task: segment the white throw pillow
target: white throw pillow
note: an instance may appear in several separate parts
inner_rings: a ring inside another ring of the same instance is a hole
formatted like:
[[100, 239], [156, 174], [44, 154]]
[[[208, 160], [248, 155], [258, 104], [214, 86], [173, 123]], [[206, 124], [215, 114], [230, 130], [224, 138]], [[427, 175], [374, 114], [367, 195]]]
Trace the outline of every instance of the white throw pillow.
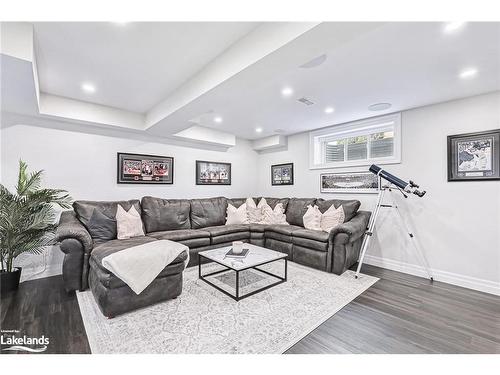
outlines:
[[262, 205], [262, 219], [261, 224], [280, 224], [289, 225], [286, 221], [286, 214], [285, 216], [282, 203], [278, 203], [273, 210], [267, 203], [263, 197], [261, 201], [264, 200], [265, 204]]
[[321, 219], [322, 215], [317, 206], [315, 205], [314, 207], [308, 204], [308, 208], [306, 212], [303, 216], [304, 227], [307, 229], [314, 230], [322, 230], [321, 227]]
[[329, 209], [322, 214], [321, 219], [321, 229], [326, 232], [329, 232], [338, 225], [343, 223], [345, 219], [345, 215], [344, 210], [342, 206], [336, 209], [334, 205], [332, 204]]
[[122, 206], [118, 204], [117, 209], [116, 217], [117, 229], [117, 239], [126, 239], [145, 235], [143, 229], [143, 224], [140, 215], [133, 205], [128, 212], [124, 210]]
[[248, 224], [249, 222], [247, 216], [247, 207], [246, 203], [244, 203], [238, 208], [237, 208], [230, 204], [228, 204], [226, 221], [225, 225], [240, 224]]
[[254, 200], [250, 197], [246, 199], [246, 205], [248, 222], [251, 223], [260, 223], [262, 219], [262, 211], [261, 207], [257, 207]]

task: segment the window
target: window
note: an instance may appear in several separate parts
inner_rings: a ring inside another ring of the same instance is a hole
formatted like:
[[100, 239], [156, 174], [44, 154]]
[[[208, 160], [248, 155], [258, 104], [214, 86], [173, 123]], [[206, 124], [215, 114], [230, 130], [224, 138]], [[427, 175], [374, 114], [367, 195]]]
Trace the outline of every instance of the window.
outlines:
[[326, 128], [310, 132], [310, 169], [352, 166], [363, 166], [375, 163], [382, 164], [399, 163], [401, 152], [401, 127], [400, 114], [398, 113]]

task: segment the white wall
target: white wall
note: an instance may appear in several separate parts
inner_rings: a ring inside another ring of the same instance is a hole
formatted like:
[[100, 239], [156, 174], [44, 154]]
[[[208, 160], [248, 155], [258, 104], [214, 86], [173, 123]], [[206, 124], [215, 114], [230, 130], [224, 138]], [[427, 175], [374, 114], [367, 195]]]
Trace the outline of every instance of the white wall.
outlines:
[[[46, 186], [68, 190], [74, 199], [102, 200], [139, 199], [145, 195], [149, 195], [168, 198], [191, 198], [216, 196], [243, 197], [253, 193], [257, 188], [257, 182], [255, 178], [257, 165], [257, 154], [252, 150], [248, 141], [237, 139], [237, 145], [226, 152], [206, 150], [136, 140], [73, 132], [30, 126], [19, 125], [2, 129], [2, 166], [3, 180], [7, 186], [14, 187], [19, 159], [26, 161], [31, 170], [45, 169], [44, 182]], [[174, 157], [174, 185], [140, 185], [116, 183], [117, 167], [117, 152], [139, 153], [161, 155]], [[195, 160], [223, 161], [232, 163], [232, 186], [195, 186]]]
[[[412, 197], [401, 203], [409, 204], [410, 212], [404, 212], [415, 232], [434, 272], [435, 279], [485, 291], [500, 294], [500, 181], [470, 182], [447, 182], [447, 162], [446, 139], [448, 135], [500, 128], [500, 92], [409, 110], [402, 113], [402, 164], [388, 165], [386, 169], [398, 176], [418, 182], [428, 193], [424, 198]], [[309, 133], [303, 133], [289, 137], [287, 151], [260, 154], [258, 160], [259, 170], [258, 193], [267, 196], [284, 196], [332, 198], [336, 195], [319, 193], [319, 174], [329, 170], [308, 170]], [[392, 215], [381, 215], [376, 238], [368, 251], [367, 262], [419, 275], [423, 274], [420, 263], [408, 245], [408, 236], [402, 236]], [[294, 161], [295, 186], [270, 186], [270, 165]], [[344, 195], [344, 197], [362, 200], [362, 209], [372, 210], [376, 195]], [[360, 170], [356, 168], [336, 170]]]
[[[103, 200], [139, 198], [144, 195], [178, 198], [187, 198], [217, 196], [242, 197], [251, 195], [319, 197], [319, 175], [323, 170], [308, 170], [308, 133], [289, 136], [287, 150], [257, 155], [246, 141], [238, 140], [237, 146], [226, 152], [209, 151], [150, 142], [19, 125], [1, 130], [2, 181], [9, 187], [14, 186], [19, 158], [26, 160], [32, 170], [45, 169], [45, 185], [68, 190], [74, 199], [90, 199]], [[429, 193], [423, 198], [411, 197], [407, 201], [411, 210], [407, 215], [434, 271], [435, 279], [485, 291], [500, 294], [500, 181], [474, 182], [446, 182], [446, 135], [500, 128], [500, 92], [489, 94], [405, 111], [402, 115], [402, 164], [387, 166], [388, 170], [401, 177], [417, 181]], [[117, 151], [175, 156], [175, 185], [116, 185], [116, 155]], [[420, 264], [392, 217], [382, 215], [373, 245], [368, 251], [367, 262], [402, 271], [422, 275]], [[207, 186], [196, 186], [194, 172], [196, 159], [232, 162], [233, 184], [227, 187]], [[288, 187], [270, 186], [270, 165], [285, 162], [295, 162], [295, 185]], [[39, 276], [60, 272], [60, 252], [54, 251], [46, 255], [49, 263], [48, 269]], [[31, 273], [43, 271], [44, 259], [30, 256], [21, 261], [32, 268]], [[346, 195], [345, 198], [356, 198], [362, 200], [362, 209], [372, 210], [375, 195]], [[332, 198], [333, 194], [324, 194], [324, 198]]]
[[[257, 154], [252, 150], [248, 141], [238, 139], [236, 145], [226, 152], [205, 150], [129, 139], [79, 133], [32, 126], [18, 125], [1, 130], [1, 164], [2, 182], [9, 188], [14, 188], [17, 178], [19, 158], [27, 161], [30, 170], [45, 170], [44, 179], [44, 186], [68, 190], [73, 199], [104, 200], [138, 199], [146, 195], [169, 198], [190, 198], [219, 196], [236, 197], [244, 197], [252, 195], [257, 189], [256, 171], [257, 167]], [[136, 185], [116, 183], [117, 152], [143, 153], [170, 156], [174, 156], [174, 185]], [[195, 160], [223, 161], [232, 163], [232, 186], [195, 186]], [[32, 277], [42, 277], [60, 273], [62, 258], [59, 249], [55, 248], [43, 256], [23, 256], [17, 264], [23, 266], [23, 280]]]

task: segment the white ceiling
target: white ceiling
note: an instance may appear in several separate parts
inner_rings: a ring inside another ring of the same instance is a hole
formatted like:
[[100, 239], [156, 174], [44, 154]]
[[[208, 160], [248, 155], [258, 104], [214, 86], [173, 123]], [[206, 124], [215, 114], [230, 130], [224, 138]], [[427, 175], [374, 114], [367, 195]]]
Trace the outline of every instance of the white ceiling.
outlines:
[[[106, 22], [43, 22], [34, 24], [36, 54], [41, 92], [114, 107], [140, 113], [144, 113], [168, 95], [231, 45], [256, 27], [258, 23], [232, 22], [195, 22], [171, 23], [139, 22], [121, 24]], [[82, 82], [92, 82], [98, 90], [90, 95], [83, 92], [80, 86]]]
[[[443, 32], [444, 23], [378, 23], [340, 22], [316, 24], [280, 23], [130, 23], [122, 26], [111, 23], [34, 23], [34, 37], [42, 99], [48, 94], [96, 103], [102, 106], [77, 106], [78, 102], [55, 97], [48, 98], [57, 108], [63, 118], [87, 121], [89, 128], [113, 125], [116, 129], [133, 127], [136, 132], [163, 137], [171, 136], [196, 124], [248, 139], [256, 139], [280, 133], [289, 134], [473, 95], [500, 90], [500, 23], [467, 23], [463, 28], [448, 34]], [[469, 67], [477, 67], [478, 75], [466, 81], [458, 77], [460, 71]], [[372, 112], [366, 107], [377, 102], [389, 102], [393, 106], [386, 111]], [[300, 66], [326, 53], [326, 61], [318, 67], [305, 69]], [[97, 86], [97, 92], [91, 95], [82, 92], [80, 86], [86, 80]], [[280, 94], [284, 86], [291, 86], [295, 93], [286, 99]], [[125, 120], [136, 117], [137, 113], [145, 113], [137, 119], [140, 125], [125, 125]], [[296, 101], [304, 96], [314, 102], [310, 107]], [[12, 88], [6, 95], [15, 95], [20, 85], [3, 85]], [[128, 111], [116, 116], [110, 106]], [[336, 107], [333, 114], [323, 113], [326, 106]], [[23, 75], [26, 67], [19, 66], [16, 74]], [[221, 116], [222, 122], [214, 123], [215, 116]], [[26, 96], [18, 94], [21, 106]], [[114, 117], [115, 123], [102, 118]], [[261, 133], [254, 132], [257, 127], [264, 129]]]
[[[492, 91], [500, 90], [500, 23], [469, 23], [462, 29], [453, 34], [443, 34], [443, 23], [323, 23], [253, 65], [198, 99], [178, 113], [152, 128], [152, 131], [160, 133], [172, 123], [195, 117], [212, 109], [225, 120], [220, 124], [214, 123], [208, 115], [203, 125], [233, 133], [240, 137], [254, 139], [275, 134], [276, 129], [283, 129], [285, 134], [290, 134], [354, 120]], [[328, 55], [326, 62], [316, 68], [304, 69], [299, 66], [324, 53]], [[462, 80], [458, 78], [459, 71], [468, 67], [477, 67], [478, 74], [474, 79]], [[380, 102], [388, 102], [393, 104], [389, 110], [378, 112], [368, 111], [368, 105]], [[295, 92], [290, 98], [283, 98], [280, 92], [283, 86], [291, 86]], [[313, 101], [315, 105], [307, 106], [295, 100], [303, 96]], [[325, 106], [335, 106], [335, 112], [329, 115], [324, 113]], [[264, 129], [262, 133], [255, 133], [256, 126]]]

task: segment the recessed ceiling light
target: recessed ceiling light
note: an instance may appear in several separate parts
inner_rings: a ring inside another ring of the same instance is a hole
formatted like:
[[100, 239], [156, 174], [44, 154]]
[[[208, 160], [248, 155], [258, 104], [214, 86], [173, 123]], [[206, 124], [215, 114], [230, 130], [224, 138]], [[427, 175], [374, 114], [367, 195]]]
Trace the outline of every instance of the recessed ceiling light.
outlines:
[[218, 123], [222, 123], [223, 119], [221, 118], [223, 117], [218, 116], [214, 117], [214, 122]]
[[449, 22], [445, 24], [444, 29], [443, 29], [445, 33], [452, 33], [462, 28], [465, 24], [465, 22]]
[[332, 107], [326, 107], [324, 110], [324, 111], [326, 114], [330, 114], [334, 112], [336, 110]]
[[124, 21], [114, 21], [113, 23], [120, 26], [123, 26], [129, 23], [130, 22]]
[[388, 109], [392, 106], [390, 103], [374, 103], [376, 104], [369, 105], [368, 108], [371, 111], [380, 111]]
[[260, 127], [258, 127], [254, 130], [258, 133], [260, 133], [264, 130]]
[[285, 87], [281, 90], [281, 94], [286, 97], [288, 97], [292, 95], [293, 93], [293, 89], [290, 87]]
[[94, 85], [90, 83], [84, 83], [81, 85], [81, 89], [85, 92], [88, 93], [95, 93], [96, 89]]
[[467, 79], [472, 78], [476, 76], [478, 72], [476, 68], [467, 68], [469, 69], [464, 69], [464, 70], [460, 72], [459, 77], [462, 79]]

